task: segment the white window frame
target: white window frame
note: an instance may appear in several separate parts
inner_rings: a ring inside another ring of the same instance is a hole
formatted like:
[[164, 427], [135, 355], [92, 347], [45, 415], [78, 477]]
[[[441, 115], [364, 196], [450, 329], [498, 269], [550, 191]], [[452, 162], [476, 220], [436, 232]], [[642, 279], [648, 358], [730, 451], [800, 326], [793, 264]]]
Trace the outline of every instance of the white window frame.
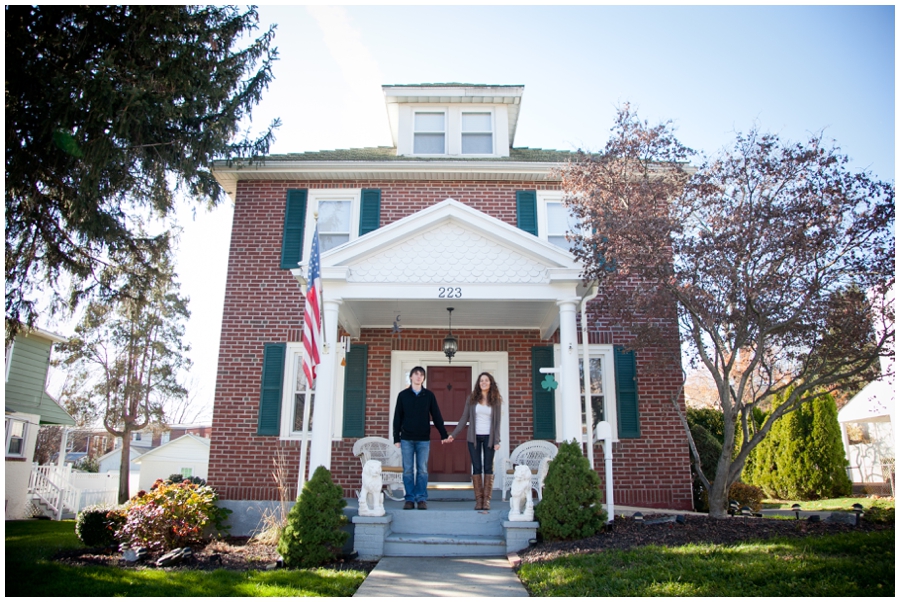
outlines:
[[[614, 345], [590, 344], [589, 349], [589, 359], [602, 359], [603, 363], [602, 372], [604, 411], [605, 420], [610, 423], [612, 430], [612, 442], [618, 442], [616, 385], [614, 359]], [[555, 417], [558, 425], [562, 424], [563, 416], [562, 402], [559, 387], [554, 391], [555, 403]], [[561, 365], [559, 345], [554, 345], [554, 361], [556, 366]], [[583, 345], [579, 344], [577, 348], [579, 367], [584, 359]], [[581, 392], [583, 382], [578, 384], [579, 398], [579, 416], [583, 416], [580, 411], [583, 396]], [[585, 439], [587, 426], [582, 419], [582, 443]], [[590, 439], [595, 442], [593, 433]]]
[[[550, 242], [549, 238], [550, 234], [549, 229], [549, 219], [548, 206], [552, 204], [562, 204], [563, 198], [563, 191], [537, 191], [537, 205], [538, 237], [546, 242]], [[571, 252], [567, 247], [564, 251]]]
[[[307, 206], [303, 246], [303, 263], [308, 269], [308, 259], [311, 252], [312, 238], [316, 223], [316, 216], [318, 212], [319, 203], [323, 201], [332, 201], [349, 200], [351, 204], [350, 209], [350, 229], [348, 243], [359, 237], [361, 196], [362, 188], [357, 189], [308, 189]], [[320, 248], [321, 253], [327, 252]], [[339, 245], [333, 248], [338, 248], [343, 245]]]
[[[6, 417], [5, 425], [6, 429], [6, 454], [5, 452], [6, 457], [17, 458], [23, 458], [26, 456], [27, 446], [27, 439], [29, 432], [28, 421], [10, 417]], [[19, 453], [10, 453], [10, 444], [14, 438], [18, 438], [21, 439], [21, 447]], [[12, 437], [12, 426], [15, 425], [22, 424], [22, 432], [21, 437]]]
[[[293, 430], [295, 403], [295, 385], [297, 381], [297, 375], [295, 370], [302, 370], [302, 360], [304, 353], [303, 344], [295, 342], [286, 344], [285, 364], [283, 378], [281, 410], [280, 438], [287, 440], [301, 440], [303, 436], [302, 430]], [[312, 433], [311, 429], [307, 434], [307, 441], [311, 440]], [[316, 400], [313, 399], [310, 415], [312, 421], [312, 412]]]
[[[450, 135], [450, 120], [447, 108], [443, 107], [432, 107], [425, 106], [414, 108], [412, 112], [412, 120], [410, 130], [410, 148], [414, 156], [446, 156], [449, 151], [448, 147]], [[442, 114], [444, 118], [444, 148], [442, 153], [415, 153], [415, 136], [417, 133], [430, 134], [435, 134], [439, 132], [435, 131], [428, 131], [416, 132], [416, 115], [420, 113], [425, 113]]]
[[189, 479], [193, 478], [193, 468], [191, 467], [183, 467], [179, 470], [181, 474], [184, 479]]
[[[461, 156], [470, 157], [483, 157], [496, 156], [497, 133], [496, 122], [496, 115], [493, 107], [487, 107], [483, 108], [472, 108], [460, 109], [459, 114], [459, 130], [458, 134], [459, 138], [459, 151]], [[489, 132], [463, 132], [462, 123], [464, 114], [488, 114], [490, 118], [491, 128], [489, 133], [491, 134], [491, 151], [488, 153], [463, 153], [463, 146], [462, 141], [465, 133], [476, 133], [483, 134]]]

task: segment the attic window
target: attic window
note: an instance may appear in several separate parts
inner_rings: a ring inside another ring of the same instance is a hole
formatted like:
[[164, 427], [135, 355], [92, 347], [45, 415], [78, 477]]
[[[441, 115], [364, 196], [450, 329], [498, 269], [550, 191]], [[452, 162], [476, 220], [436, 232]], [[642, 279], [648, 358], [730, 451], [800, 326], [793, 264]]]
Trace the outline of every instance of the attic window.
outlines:
[[414, 119], [414, 141], [413, 150], [414, 154], [445, 154], [446, 121], [444, 112], [416, 112]]
[[493, 154], [493, 139], [492, 116], [490, 112], [462, 112], [461, 149], [462, 154]]

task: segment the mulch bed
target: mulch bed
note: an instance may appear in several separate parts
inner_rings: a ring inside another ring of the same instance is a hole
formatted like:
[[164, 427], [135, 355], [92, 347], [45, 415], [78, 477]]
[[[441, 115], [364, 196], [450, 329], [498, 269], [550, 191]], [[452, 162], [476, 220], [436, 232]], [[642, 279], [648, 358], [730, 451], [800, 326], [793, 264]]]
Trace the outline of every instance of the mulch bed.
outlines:
[[[894, 523], [871, 523], [864, 521], [858, 526], [824, 520], [816, 523], [805, 520], [789, 520], [753, 517], [738, 517], [723, 519], [712, 519], [705, 515], [686, 515], [683, 523], [645, 524], [667, 516], [647, 514], [643, 525], [630, 518], [617, 517], [603, 532], [583, 540], [558, 542], [543, 542], [519, 553], [521, 561], [529, 563], [551, 560], [563, 555], [627, 549], [646, 545], [677, 546], [692, 543], [709, 543], [731, 545], [753, 540], [762, 540], [778, 537], [804, 537], [855, 531], [894, 530]], [[162, 570], [213, 570], [221, 568], [238, 571], [276, 569], [279, 558], [275, 545], [264, 544], [245, 538], [233, 537], [211, 542], [202, 547], [194, 547], [193, 557], [178, 565]], [[84, 548], [60, 552], [54, 557], [55, 561], [78, 566], [110, 566], [139, 569], [154, 568], [158, 554], [136, 562], [126, 562], [116, 549]], [[327, 566], [339, 570], [358, 570], [369, 573], [377, 563], [348, 559]], [[821, 517], [825, 520], [830, 513], [824, 512]]]
[[[270, 570], [276, 568], [282, 568], [278, 564], [280, 557], [274, 544], [263, 544], [245, 537], [230, 537], [225, 539], [213, 541], [202, 546], [193, 546], [193, 556], [179, 564], [160, 570], [206, 570], [225, 569], [238, 571], [259, 570]], [[127, 562], [115, 548], [84, 548], [73, 550], [65, 550], [53, 557], [55, 561], [76, 566], [109, 566], [138, 569], [157, 568], [155, 563], [160, 554], [153, 554], [144, 559], [134, 562]], [[323, 567], [338, 570], [358, 570], [368, 573], [373, 569], [376, 563], [347, 559]]]
[[714, 519], [704, 515], [686, 515], [683, 524], [669, 522], [660, 524], [645, 524], [666, 515], [645, 515], [644, 525], [629, 518], [617, 517], [603, 532], [582, 540], [558, 542], [543, 542], [519, 553], [521, 560], [528, 563], [547, 561], [564, 555], [628, 549], [646, 545], [677, 546], [693, 543], [706, 543], [732, 545], [754, 540], [763, 540], [778, 537], [805, 537], [856, 531], [894, 530], [894, 523], [867, 523], [864, 518], [859, 526], [826, 521], [831, 512], [822, 512], [822, 522], [752, 517], [731, 517], [724, 519]]

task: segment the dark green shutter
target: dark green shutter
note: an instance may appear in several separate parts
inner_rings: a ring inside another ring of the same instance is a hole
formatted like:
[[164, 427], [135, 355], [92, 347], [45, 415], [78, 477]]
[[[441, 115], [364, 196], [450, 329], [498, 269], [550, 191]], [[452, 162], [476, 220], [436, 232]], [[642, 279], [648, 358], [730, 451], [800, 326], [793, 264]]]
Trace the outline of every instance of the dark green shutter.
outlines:
[[519, 228], [536, 236], [538, 235], [537, 216], [537, 202], [536, 191], [516, 191], [516, 200], [517, 224]]
[[280, 413], [282, 398], [282, 389], [286, 350], [286, 343], [267, 343], [264, 347], [261, 394], [259, 410], [257, 435], [274, 436], [279, 434], [280, 426]]
[[381, 191], [377, 189], [363, 189], [361, 193], [360, 222], [359, 235], [362, 236], [379, 228], [380, 224], [380, 209]]
[[302, 260], [303, 243], [307, 202], [307, 190], [303, 189], [288, 190], [287, 195], [282, 245], [281, 262], [281, 269], [293, 269], [298, 267], [298, 263]]
[[638, 407], [638, 396], [636, 378], [636, 361], [634, 351], [624, 351], [622, 347], [616, 346], [614, 350], [614, 357], [616, 385], [616, 394], [618, 425], [618, 438], [640, 438], [640, 429]]
[[541, 373], [539, 369], [554, 367], [553, 346], [534, 346], [532, 350], [532, 387], [533, 409], [533, 439], [556, 439], [554, 390], [545, 390], [541, 384], [547, 375]]
[[365, 411], [367, 368], [367, 346], [353, 344], [346, 358], [344, 386], [343, 437], [364, 437], [365, 427]]

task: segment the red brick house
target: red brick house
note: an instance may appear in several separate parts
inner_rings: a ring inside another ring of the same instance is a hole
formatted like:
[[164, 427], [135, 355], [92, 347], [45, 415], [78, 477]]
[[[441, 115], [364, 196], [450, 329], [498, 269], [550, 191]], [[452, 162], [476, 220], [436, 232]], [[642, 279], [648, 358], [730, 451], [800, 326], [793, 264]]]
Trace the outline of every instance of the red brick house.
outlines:
[[[615, 504], [682, 509], [692, 508], [688, 449], [685, 436], [670, 400], [681, 382], [681, 367], [660, 349], [622, 352], [629, 335], [591, 307], [593, 287], [584, 283], [564, 236], [569, 225], [553, 170], [569, 159], [569, 153], [513, 147], [523, 86], [451, 85], [383, 86], [395, 146], [269, 156], [261, 166], [218, 165], [213, 172], [235, 201], [213, 419], [209, 479], [227, 505], [239, 509], [279, 499], [271, 473], [278, 448], [286, 453], [292, 489], [297, 483], [304, 399], [312, 400], [309, 466], [326, 465], [349, 498], [359, 485], [361, 462], [350, 453], [354, 442], [362, 436], [389, 437], [394, 402], [413, 365], [428, 368], [427, 387], [438, 394], [445, 421], [454, 423], [478, 373], [488, 371], [495, 375], [505, 400], [499, 466], [516, 446], [531, 439], [586, 440], [582, 367], [588, 357], [593, 424], [602, 419], [613, 424]], [[301, 336], [309, 247], [317, 214], [320, 239], [325, 348], [315, 393], [307, 396], [301, 365]], [[433, 447], [429, 480], [467, 482], [470, 474], [464, 438], [453, 444]], [[459, 348], [450, 361], [441, 349], [452, 321]], [[556, 368], [557, 389], [542, 387], [549, 367]], [[603, 480], [602, 446], [594, 446], [594, 464]], [[673, 323], [671, 345], [678, 349], [677, 326]]]

